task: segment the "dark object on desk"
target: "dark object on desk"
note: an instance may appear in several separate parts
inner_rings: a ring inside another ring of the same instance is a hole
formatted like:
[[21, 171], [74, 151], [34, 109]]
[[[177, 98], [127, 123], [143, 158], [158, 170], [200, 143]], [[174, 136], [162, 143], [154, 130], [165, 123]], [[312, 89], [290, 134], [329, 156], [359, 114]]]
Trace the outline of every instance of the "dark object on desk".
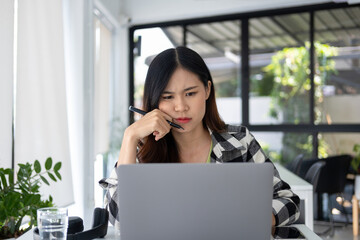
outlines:
[[306, 240], [306, 238], [297, 228], [293, 227], [289, 227], [285, 226], [286, 227], [275, 227], [273, 235], [274, 239], [280, 239], [284, 240], [289, 239], [295, 239], [300, 240], [298, 239]]
[[[79, 217], [69, 217], [68, 227], [67, 240], [88, 240], [97, 238], [101, 238], [105, 237], [107, 233], [108, 225], [109, 214], [107, 210], [102, 208], [95, 208], [93, 215], [93, 221], [92, 228], [89, 230], [83, 231], [84, 227], [83, 224], [83, 220]], [[36, 227], [33, 235], [35, 240], [40, 240], [39, 229]]]
[[298, 155], [290, 162], [286, 168], [295, 174], [299, 176], [300, 172], [300, 169], [304, 158], [304, 154], [300, 154]]

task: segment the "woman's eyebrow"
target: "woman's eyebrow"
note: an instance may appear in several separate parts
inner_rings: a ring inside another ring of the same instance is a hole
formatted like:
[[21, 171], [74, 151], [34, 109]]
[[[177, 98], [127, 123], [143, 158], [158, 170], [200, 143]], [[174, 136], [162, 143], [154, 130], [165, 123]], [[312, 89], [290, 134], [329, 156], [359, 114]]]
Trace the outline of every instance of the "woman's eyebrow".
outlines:
[[[198, 86], [190, 86], [192, 87], [185, 88], [183, 91], [185, 92], [193, 89], [198, 88]], [[163, 94], [172, 94], [175, 92], [167, 91], [163, 91], [162, 95]]]

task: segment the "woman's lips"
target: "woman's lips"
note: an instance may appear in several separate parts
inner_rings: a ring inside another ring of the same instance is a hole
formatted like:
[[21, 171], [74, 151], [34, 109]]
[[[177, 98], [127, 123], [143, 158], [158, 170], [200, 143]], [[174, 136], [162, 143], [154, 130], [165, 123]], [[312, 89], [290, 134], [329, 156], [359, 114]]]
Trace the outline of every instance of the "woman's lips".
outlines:
[[187, 123], [192, 119], [190, 118], [177, 118], [176, 121], [180, 123]]

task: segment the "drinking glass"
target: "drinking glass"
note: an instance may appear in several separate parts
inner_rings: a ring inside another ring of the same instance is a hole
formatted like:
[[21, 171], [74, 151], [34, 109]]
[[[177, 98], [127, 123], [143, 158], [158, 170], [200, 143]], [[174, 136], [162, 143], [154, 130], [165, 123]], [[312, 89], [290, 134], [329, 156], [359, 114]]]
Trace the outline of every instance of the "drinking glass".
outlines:
[[66, 240], [67, 231], [68, 225], [68, 212], [67, 208], [62, 208], [50, 207], [48, 208], [41, 208], [37, 210], [37, 220], [40, 238], [40, 239], [45, 240]]

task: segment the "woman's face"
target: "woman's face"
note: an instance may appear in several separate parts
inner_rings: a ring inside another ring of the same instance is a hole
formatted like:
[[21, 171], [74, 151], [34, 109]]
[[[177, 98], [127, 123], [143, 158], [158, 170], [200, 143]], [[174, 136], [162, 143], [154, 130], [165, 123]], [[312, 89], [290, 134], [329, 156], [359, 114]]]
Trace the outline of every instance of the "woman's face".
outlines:
[[164, 91], [160, 97], [159, 104], [159, 109], [172, 117], [174, 122], [182, 126], [184, 130], [173, 128], [173, 130], [180, 132], [190, 132], [200, 127], [203, 128], [202, 122], [206, 109], [206, 101], [210, 94], [211, 81], [208, 81], [208, 85], [205, 89], [205, 87], [197, 75], [182, 68], [177, 68], [170, 79]]

